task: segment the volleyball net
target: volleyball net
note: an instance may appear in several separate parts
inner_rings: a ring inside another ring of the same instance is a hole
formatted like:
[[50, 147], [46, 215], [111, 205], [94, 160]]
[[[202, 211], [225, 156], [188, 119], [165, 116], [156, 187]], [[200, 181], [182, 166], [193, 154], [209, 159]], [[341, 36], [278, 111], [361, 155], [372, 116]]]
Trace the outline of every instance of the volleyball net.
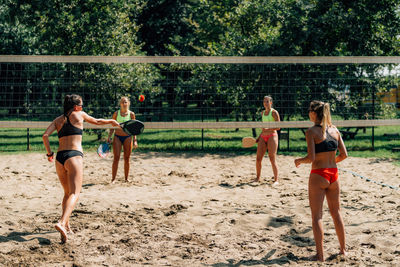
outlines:
[[[131, 109], [136, 113], [137, 119], [144, 121], [147, 128], [164, 129], [171, 128], [181, 129], [234, 128], [253, 128], [264, 127], [299, 128], [308, 126], [308, 108], [310, 100], [320, 100], [331, 103], [333, 119], [338, 126], [356, 126], [399, 125], [400, 95], [399, 91], [400, 57], [165, 57], [61, 56], [19, 56], [9, 55], [0, 57], [0, 128], [46, 128], [49, 122], [62, 112], [63, 99], [66, 94], [76, 93], [83, 97], [85, 111], [92, 116], [110, 118], [113, 112], [119, 108], [119, 99], [123, 96], [128, 96], [131, 101]], [[279, 111], [282, 122], [265, 124], [259, 122], [265, 94], [273, 97], [273, 107]], [[145, 95], [145, 101], [139, 102], [138, 95]], [[90, 128], [103, 128], [96, 126], [86, 125]]]

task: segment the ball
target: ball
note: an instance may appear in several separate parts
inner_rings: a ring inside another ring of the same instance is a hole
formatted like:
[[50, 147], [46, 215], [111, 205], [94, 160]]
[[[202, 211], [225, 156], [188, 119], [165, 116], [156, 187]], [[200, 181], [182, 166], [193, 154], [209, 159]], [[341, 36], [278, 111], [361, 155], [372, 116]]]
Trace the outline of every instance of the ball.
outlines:
[[142, 93], [139, 97], [139, 101], [142, 102], [145, 100], [145, 97]]

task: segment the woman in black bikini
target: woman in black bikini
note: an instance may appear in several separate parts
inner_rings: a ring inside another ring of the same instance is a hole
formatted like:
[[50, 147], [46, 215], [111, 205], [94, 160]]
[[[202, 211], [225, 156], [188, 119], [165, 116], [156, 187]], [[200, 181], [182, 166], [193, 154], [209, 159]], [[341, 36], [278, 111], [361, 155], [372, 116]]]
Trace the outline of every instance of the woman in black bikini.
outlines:
[[82, 98], [78, 95], [73, 94], [65, 96], [64, 101], [64, 114], [56, 118], [49, 126], [43, 135], [43, 140], [47, 153], [48, 161], [54, 162], [54, 152], [50, 149], [49, 136], [57, 129], [59, 140], [59, 145], [56, 157], [56, 171], [64, 191], [64, 195], [62, 203], [62, 215], [55, 227], [61, 234], [61, 240], [63, 243], [67, 241], [67, 234], [72, 234], [69, 222], [70, 216], [78, 200], [82, 185], [83, 175], [83, 158], [82, 145], [83, 121], [93, 124], [98, 125], [110, 124], [118, 128], [119, 124], [116, 120], [97, 119], [90, 116], [86, 113], [82, 111], [83, 105]]
[[[120, 157], [121, 152], [123, 148], [124, 154], [124, 168], [125, 182], [129, 182], [130, 157], [132, 150], [138, 147], [137, 141], [137, 137], [126, 134], [122, 129], [115, 129], [114, 139], [111, 138], [114, 132], [114, 129], [110, 129], [108, 139], [109, 144], [113, 139], [113, 153], [114, 157], [112, 167], [112, 178], [111, 183], [114, 183], [116, 178]], [[134, 120], [136, 118], [134, 112], [130, 110], [130, 102], [128, 97], [121, 97], [120, 102], [120, 109], [113, 114], [112, 118], [121, 123], [126, 122], [130, 120]]]
[[[315, 242], [317, 254], [311, 259], [315, 260], [324, 261], [323, 244], [323, 230], [322, 223], [323, 203], [326, 196], [330, 212], [333, 219], [340, 246], [340, 254], [346, 255], [345, 242], [345, 233], [343, 220], [340, 211], [340, 184], [338, 178], [338, 174], [337, 163], [343, 160], [347, 157], [347, 151], [337, 127], [333, 126], [331, 120], [329, 103], [325, 103], [320, 101], [311, 101], [309, 109], [309, 118], [315, 125], [308, 129], [306, 133], [307, 149], [308, 153], [306, 157], [295, 159], [295, 163], [296, 167], [304, 163], [312, 163], [308, 186], [309, 194], [309, 202], [311, 210], [312, 220], [312, 226]], [[338, 149], [340, 154], [335, 156]]]

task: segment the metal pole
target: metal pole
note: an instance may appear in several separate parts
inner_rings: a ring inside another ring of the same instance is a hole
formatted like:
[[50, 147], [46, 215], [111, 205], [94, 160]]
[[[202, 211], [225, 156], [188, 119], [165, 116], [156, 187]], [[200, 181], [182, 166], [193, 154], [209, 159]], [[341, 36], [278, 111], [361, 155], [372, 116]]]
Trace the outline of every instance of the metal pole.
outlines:
[[[373, 104], [372, 117], [373, 121], [375, 118], [375, 101], [376, 89], [374, 85], [373, 87], [373, 96], [372, 100]], [[373, 125], [372, 130], [372, 151], [376, 150], [375, 149], [374, 144], [374, 128], [375, 128]]]
[[30, 148], [30, 137], [29, 128], [27, 128], [27, 149], [29, 152]]
[[204, 150], [204, 129], [202, 129], [202, 150]]
[[[200, 106], [201, 112], [201, 119], [202, 123], [204, 119], [203, 110], [203, 86], [201, 90], [202, 91], [201, 95], [201, 99], [200, 103], [201, 107]], [[201, 132], [201, 136], [202, 144], [201, 149], [204, 150], [204, 129], [203, 128]]]

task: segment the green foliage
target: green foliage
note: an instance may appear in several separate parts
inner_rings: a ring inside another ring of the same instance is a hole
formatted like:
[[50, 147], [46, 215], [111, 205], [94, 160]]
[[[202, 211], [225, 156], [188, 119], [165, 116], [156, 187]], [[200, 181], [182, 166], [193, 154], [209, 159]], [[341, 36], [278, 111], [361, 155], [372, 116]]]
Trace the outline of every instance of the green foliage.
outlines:
[[[395, 0], [373, 1], [366, 0], [350, 1], [283, 1], [279, 0], [265, 1], [204, 0], [193, 6], [192, 11], [184, 20], [191, 30], [185, 36], [181, 36], [182, 43], [191, 44], [197, 55], [224, 56], [317, 56], [400, 55], [400, 33], [399, 2]], [[227, 101], [234, 107], [241, 106], [241, 100], [252, 96], [255, 87], [261, 96], [267, 94], [277, 96], [275, 102], [280, 106], [288, 106], [295, 101], [299, 107], [306, 107], [310, 99], [310, 94], [317, 89], [316, 97], [332, 103], [338, 113], [341, 114], [350, 109], [352, 113], [360, 115], [357, 119], [368, 117], [368, 108], [364, 110], [364, 103], [372, 100], [372, 95], [386, 85], [382, 69], [387, 66], [368, 65], [334, 66], [328, 72], [333, 83], [327, 78], [323, 82], [307, 78], [308, 73], [321, 73], [321, 66], [299, 66], [295, 77], [285, 77], [293, 66], [273, 66], [271, 72], [276, 72], [276, 79], [265, 85], [263, 69], [257, 74], [242, 75], [242, 79], [221, 91], [217, 85], [209, 85], [214, 79], [233, 80], [237, 66], [230, 65], [225, 67], [215, 66], [198, 67], [203, 69], [207, 67], [207, 73], [200, 76], [193, 72], [193, 83], [202, 83], [204, 90], [213, 92], [203, 104], [218, 103], [218, 93], [230, 96]], [[287, 119], [301, 112], [301, 108], [289, 111], [281, 110], [281, 116]], [[255, 103], [246, 107], [252, 115], [260, 106]], [[182, 54], [175, 46], [173, 52], [178, 55]], [[294, 89], [297, 94], [293, 97], [292, 93]]]
[[135, 19], [140, 28], [138, 32], [138, 38], [143, 44], [143, 50], [149, 55], [157, 55], [164, 56], [176, 54], [181, 55], [189, 55], [195, 52], [194, 50], [185, 38], [193, 31], [189, 25], [183, 20], [191, 15], [193, 6], [196, 6], [198, 1], [194, 0], [151, 0], [153, 1], [142, 0], [141, 11], [137, 13]]
[[1, 7], [3, 21], [4, 33], [0, 38], [10, 44], [10, 46], [0, 48], [2, 54], [42, 54], [65, 55], [134, 55], [140, 53], [140, 45], [137, 41], [136, 34], [139, 27], [130, 19], [130, 15], [140, 11], [140, 6], [134, 1], [129, 2], [116, 0], [83, 1], [75, 0], [65, 1], [51, 0], [19, 1], [8, 0]]
[[[0, 4], [0, 54], [100, 55], [126, 55], [269, 56], [359, 56], [400, 55], [400, 3], [396, 0], [373, 1], [369, 0], [344, 1], [340, 0], [191, 0], [136, 0], [132, 1], [112, 0], [85, 1], [79, 0], [34, 0], [30, 1], [14, 0], [3, 0]], [[296, 66], [272, 65], [266, 69], [262, 67], [246, 71], [245, 66], [229, 65], [207, 65], [187, 66], [188, 70], [181, 74], [177, 74], [177, 82], [162, 84], [161, 80], [172, 76], [174, 70], [183, 68], [175, 65], [116, 64], [112, 65], [98, 65], [75, 69], [62, 65], [55, 68], [60, 79], [53, 79], [42, 76], [31, 76], [32, 69], [40, 66], [21, 66], [18, 72], [9, 75], [21, 84], [9, 90], [18, 100], [13, 102], [14, 108], [31, 119], [50, 107], [57, 113], [64, 94], [72, 92], [81, 93], [88, 102], [88, 108], [96, 115], [109, 116], [116, 107], [119, 96], [130, 95], [135, 99], [140, 92], [146, 95], [146, 105], [156, 109], [165, 105], [182, 108], [194, 107], [193, 112], [205, 107], [222, 116], [233, 117], [238, 120], [253, 120], [256, 113], [260, 111], [262, 95], [273, 94], [275, 106], [286, 107], [296, 102], [296, 108], [279, 110], [285, 120], [304, 114], [311, 96], [330, 102], [338, 115], [347, 116], [349, 110], [360, 119], [372, 116], [364, 103], [375, 101], [371, 96], [393, 84], [383, 75], [383, 65], [339, 65], [327, 67], [328, 71], [324, 74], [321, 65]], [[395, 115], [383, 105], [380, 111], [391, 118]], [[318, 75], [329, 75], [320, 81]], [[100, 112], [99, 105], [108, 107]], [[70, 77], [81, 77], [71, 82]], [[228, 104], [230, 108], [223, 107], [221, 103]], [[290, 71], [294, 68], [298, 71], [294, 74]]]
[[[84, 1], [74, 0], [66, 1], [48, 0], [24, 1], [10, 0], [0, 5], [1, 23], [3, 30], [0, 34], [0, 40], [4, 45], [0, 47], [0, 54], [35, 54], [58, 55], [139, 55], [143, 54], [137, 35], [139, 27], [133, 18], [141, 11], [140, 1], [101, 0], [93, 1]], [[153, 86], [154, 81], [159, 75], [154, 66], [143, 64], [139, 65], [117, 64], [108, 65], [102, 64], [72, 67], [66, 64], [50, 64], [46, 65], [34, 64], [29, 65], [21, 64], [16, 72], [7, 74], [20, 83], [8, 90], [20, 100], [12, 102], [15, 107], [24, 107], [24, 112], [28, 118], [35, 118], [36, 114], [41, 114], [41, 119], [49, 119], [45, 114], [52, 116], [60, 113], [61, 102], [65, 94], [76, 93], [82, 95], [84, 100], [88, 100], [87, 110], [97, 116], [111, 116], [112, 112], [118, 107], [118, 100], [123, 95], [136, 96], [141, 93], [154, 94], [160, 94], [160, 88]], [[43, 68], [43, 74], [37, 75], [41, 68]], [[25, 99], [20, 99], [19, 95], [26, 95]], [[103, 105], [109, 109], [100, 109]]]

